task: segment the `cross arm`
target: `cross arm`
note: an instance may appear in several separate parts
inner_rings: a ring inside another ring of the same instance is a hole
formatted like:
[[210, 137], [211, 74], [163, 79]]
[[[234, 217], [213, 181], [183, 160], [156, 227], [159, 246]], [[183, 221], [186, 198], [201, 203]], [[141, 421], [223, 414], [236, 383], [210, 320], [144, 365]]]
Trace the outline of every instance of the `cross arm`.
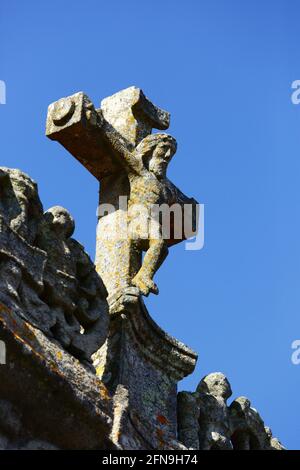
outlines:
[[101, 113], [95, 109], [90, 99], [84, 93], [80, 92], [66, 98], [63, 98], [49, 106], [48, 111], [46, 129], [46, 134], [50, 139], [58, 141], [62, 145], [99, 180], [103, 177], [118, 172], [122, 168], [121, 164], [124, 152], [129, 152], [129, 144], [126, 139], [106, 123]]
[[58, 141], [99, 180], [103, 177], [120, 171], [124, 165], [139, 173], [143, 170], [142, 162], [134, 155], [133, 151], [137, 144], [147, 135], [151, 133], [153, 127], [160, 129], [167, 129], [170, 122], [170, 117], [169, 113], [152, 104], [139, 88], [131, 87], [101, 101], [101, 109], [96, 109], [88, 96], [81, 92], [75, 94], [69, 97], [63, 98], [49, 106], [47, 119], [46, 134], [50, 139]]

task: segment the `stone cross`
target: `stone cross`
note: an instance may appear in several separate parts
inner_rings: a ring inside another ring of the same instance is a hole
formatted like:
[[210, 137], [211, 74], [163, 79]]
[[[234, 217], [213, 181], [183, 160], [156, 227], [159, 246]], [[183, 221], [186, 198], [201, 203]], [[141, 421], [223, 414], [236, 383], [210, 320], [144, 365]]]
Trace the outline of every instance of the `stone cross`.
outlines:
[[[194, 352], [162, 331], [150, 317], [140, 294], [157, 293], [157, 287], [153, 281], [153, 276], [165, 258], [168, 247], [183, 240], [187, 232], [180, 235], [175, 230], [178, 216], [171, 220], [170, 235], [164, 236], [162, 223], [154, 224], [158, 231], [158, 237], [154, 237], [147, 224], [148, 214], [143, 219], [143, 209], [156, 204], [171, 207], [176, 203], [181, 207], [186, 204], [196, 208], [196, 201], [188, 198], [166, 178], [166, 168], [176, 149], [176, 140], [167, 134], [151, 133], [153, 128], [163, 131], [169, 127], [170, 115], [152, 104], [139, 88], [131, 87], [103, 100], [100, 108], [96, 109], [88, 97], [82, 92], [60, 100], [49, 106], [46, 135], [60, 143], [100, 181], [100, 206], [107, 205], [114, 207], [112, 211], [98, 213], [96, 252], [96, 268], [104, 283], [109, 294], [108, 300], [110, 311], [109, 331], [105, 343], [93, 356], [93, 362], [97, 375], [114, 397], [114, 407], [117, 417], [116, 422], [124, 423], [115, 426], [114, 435], [118, 436], [121, 445], [128, 426], [139, 430], [139, 435], [146, 435], [153, 448], [164, 446], [163, 441], [176, 440], [177, 425], [176, 420], [177, 392], [177, 382], [194, 370], [197, 356]], [[185, 213], [179, 215], [180, 226], [185, 224]], [[126, 238], [121, 232], [124, 224], [129, 229]], [[128, 205], [123, 206], [123, 199], [128, 198]], [[141, 447], [146, 448], [150, 444], [140, 443]], [[141, 230], [145, 225], [147, 229], [143, 235]], [[138, 205], [142, 215], [135, 211]], [[146, 252], [142, 261], [142, 251]], [[150, 222], [154, 221], [151, 213]]]
[[[112, 213], [99, 215], [96, 248], [96, 268], [103, 280], [110, 295], [133, 285], [139, 287], [141, 294], [158, 293], [156, 285], [152, 281], [152, 277], [164, 259], [167, 247], [184, 239], [185, 235], [175, 239], [172, 229], [169, 237], [165, 242], [153, 243], [149, 240], [142, 270], [142, 250], [132, 238], [111, 237], [118, 217], [124, 213], [124, 208], [120, 206], [120, 196], [130, 197], [134, 184], [138, 188], [136, 192], [147, 195], [156, 194], [158, 188], [165, 195], [164, 200], [170, 206], [176, 202], [182, 205], [190, 203], [194, 209], [197, 201], [188, 198], [165, 177], [160, 182], [140, 163], [150, 151], [155, 152], [164, 164], [167, 165], [166, 159], [171, 157], [169, 147], [173, 145], [171, 137], [164, 134], [159, 134], [155, 146], [149, 137], [153, 129], [165, 130], [169, 127], [170, 115], [153, 104], [147, 99], [140, 88], [131, 87], [102, 100], [100, 109], [96, 109], [88, 97], [82, 92], [63, 98], [49, 106], [47, 120], [46, 135], [51, 139], [59, 142], [92, 174], [100, 181], [100, 204], [111, 204], [116, 208]], [[135, 174], [139, 174], [139, 180], [136, 184]], [[193, 212], [193, 222], [196, 217]]]

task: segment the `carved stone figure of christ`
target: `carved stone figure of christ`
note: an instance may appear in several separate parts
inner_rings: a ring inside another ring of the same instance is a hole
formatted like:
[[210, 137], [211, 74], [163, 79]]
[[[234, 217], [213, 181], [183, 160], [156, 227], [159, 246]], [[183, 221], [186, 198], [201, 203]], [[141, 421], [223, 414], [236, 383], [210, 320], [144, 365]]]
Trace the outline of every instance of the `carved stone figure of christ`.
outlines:
[[[82, 93], [78, 93], [68, 98], [64, 98], [49, 106], [46, 134], [53, 140], [57, 140], [91, 172], [100, 182], [100, 202], [102, 206], [109, 204], [115, 208], [112, 213], [99, 216], [96, 247], [96, 267], [105, 284], [110, 295], [131, 286], [137, 287], [141, 294], [158, 293], [158, 288], [152, 279], [167, 255], [168, 247], [186, 238], [185, 234], [174, 238], [172, 228], [165, 238], [159, 219], [151, 216], [151, 208], [163, 204], [170, 206], [176, 203], [180, 205], [189, 204], [194, 208], [198, 205], [194, 199], [189, 199], [166, 178], [167, 167], [176, 150], [177, 145], [175, 139], [166, 133], [151, 134], [152, 128], [167, 129], [169, 125], [169, 114], [153, 105], [138, 88], [132, 87], [103, 100], [100, 109], [95, 109], [88, 97]], [[128, 236], [121, 236], [116, 229], [116, 220], [124, 215], [124, 208], [120, 206], [120, 196], [126, 196], [128, 200], [127, 212]], [[144, 215], [138, 214], [137, 207], [144, 208], [147, 220], [143, 220]], [[183, 225], [182, 214], [179, 221]], [[142, 261], [142, 252], [146, 253]]]
[[[153, 205], [169, 204], [166, 176], [167, 167], [176, 150], [177, 145], [174, 138], [166, 134], [151, 134], [142, 140], [133, 152], [129, 152], [125, 148], [122, 162], [127, 171], [130, 187], [128, 210], [128, 236], [134, 241], [136, 249], [140, 252], [145, 251], [145, 256], [141, 267], [130, 283], [139, 288], [141, 293], [146, 296], [150, 293], [158, 294], [158, 288], [153, 279], [156, 272], [165, 259], [168, 253], [168, 245], [158, 219], [151, 217]], [[156, 230], [154, 225], [159, 225]], [[141, 213], [138, 211], [142, 208]]]

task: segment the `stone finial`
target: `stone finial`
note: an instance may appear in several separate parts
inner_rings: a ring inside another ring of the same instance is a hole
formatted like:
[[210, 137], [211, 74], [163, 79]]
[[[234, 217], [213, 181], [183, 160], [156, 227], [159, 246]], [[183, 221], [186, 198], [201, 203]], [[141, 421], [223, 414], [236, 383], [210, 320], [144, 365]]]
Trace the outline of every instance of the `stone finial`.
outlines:
[[[270, 436], [271, 431], [266, 428], [261, 417], [255, 408], [251, 407], [251, 403], [249, 399], [245, 397], [239, 397], [231, 403], [229, 409], [232, 434], [231, 438], [235, 450], [272, 450], [272, 444]], [[282, 445], [280, 450], [284, 449]]]
[[199, 444], [201, 449], [208, 450], [228, 450], [232, 449], [230, 434], [229, 415], [227, 405], [227, 400], [232, 394], [231, 388], [228, 380], [225, 375], [219, 372], [215, 372], [204, 377], [200, 382], [196, 391], [200, 408], [199, 431]]
[[238, 397], [228, 407], [227, 400], [232, 394], [231, 387], [225, 375], [219, 372], [215, 372], [205, 376], [200, 382], [195, 393], [181, 391], [178, 395], [178, 437], [182, 443], [188, 447], [203, 450], [285, 450], [277, 438], [273, 438], [270, 428], [265, 427], [262, 419], [257, 411], [252, 407], [249, 399], [245, 397]]
[[197, 393], [207, 393], [215, 397], [219, 397], [227, 400], [232, 394], [231, 386], [228, 380], [224, 374], [220, 372], [216, 372], [208, 375], [203, 378], [199, 384], [197, 388]]

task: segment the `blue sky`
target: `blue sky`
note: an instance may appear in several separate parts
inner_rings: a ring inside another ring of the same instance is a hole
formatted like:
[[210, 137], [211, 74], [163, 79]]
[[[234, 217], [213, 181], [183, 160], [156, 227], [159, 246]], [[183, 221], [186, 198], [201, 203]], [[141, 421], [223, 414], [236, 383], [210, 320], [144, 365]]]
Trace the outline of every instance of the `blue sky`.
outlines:
[[180, 384], [180, 388], [194, 390], [202, 376], [213, 371], [223, 371], [230, 379], [235, 397], [246, 394], [276, 435], [290, 449], [300, 448], [300, 367], [291, 363], [291, 342], [300, 338], [300, 109], [291, 102], [291, 83], [300, 77], [299, 26], [300, 2], [281, 0], [204, 0], [98, 1], [54, 0], [50, 2], [2, 0], [0, 8], [0, 78], [7, 84], [7, 105], [0, 105], [0, 165], [20, 168], [37, 180], [45, 209], [57, 204], [67, 207], [77, 220], [76, 236], [94, 258], [98, 182], [61, 147], [43, 136], [48, 103], [83, 89], [98, 106], [101, 99], [131, 85], [140, 86], [153, 102], [171, 112], [170, 132], [178, 140], [178, 151], [170, 167], [169, 177], [187, 194], [205, 204], [205, 248], [200, 251], [186, 251], [183, 244], [174, 247], [156, 279], [162, 293], [146, 300], [153, 318], [171, 334], [183, 341], [200, 353], [196, 372]]

